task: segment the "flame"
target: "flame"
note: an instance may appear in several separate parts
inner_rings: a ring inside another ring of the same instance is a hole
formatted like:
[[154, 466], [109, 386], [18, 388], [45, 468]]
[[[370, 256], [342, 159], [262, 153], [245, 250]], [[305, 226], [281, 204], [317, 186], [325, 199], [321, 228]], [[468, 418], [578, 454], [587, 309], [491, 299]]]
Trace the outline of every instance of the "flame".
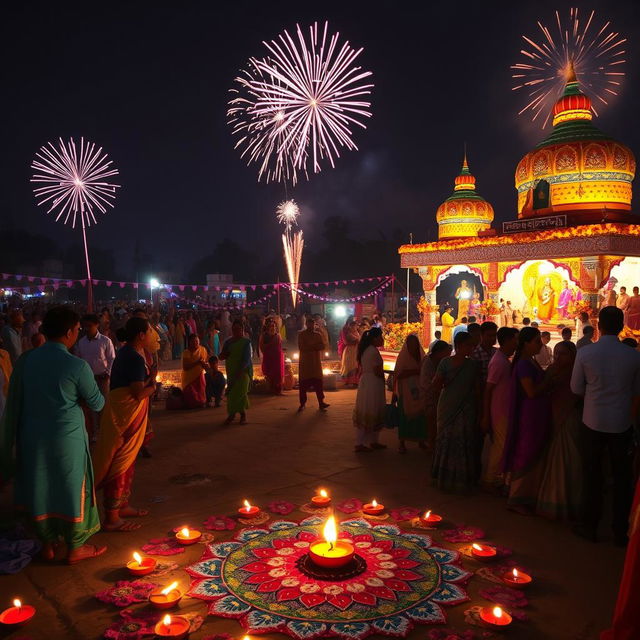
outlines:
[[295, 352], [293, 355], [293, 358], [296, 360], [300, 359], [299, 358], [299, 352]]
[[495, 606], [493, 610], [493, 614], [496, 618], [500, 619], [501, 618], [503, 614], [503, 610], [499, 606]]
[[431, 514], [431, 510], [430, 510], [425, 513], [424, 518], [426, 520], [428, 520]]
[[190, 536], [190, 532], [187, 526], [181, 529], [181, 535], [188, 538]]
[[475, 550], [480, 551], [484, 550], [483, 549], [483, 547], [482, 547], [476, 543], [473, 543], [472, 546]]
[[516, 580], [517, 579], [519, 574], [518, 575], [518, 571], [515, 567], [513, 570], [513, 576]]
[[247, 512], [251, 510], [251, 504], [247, 501], [249, 500], [244, 500], [243, 504]]
[[376, 500], [377, 499], [373, 499], [371, 503], [371, 506], [374, 507], [374, 508], [378, 506], [378, 504]]
[[330, 516], [327, 521], [323, 530], [323, 535], [326, 541], [331, 545], [337, 541], [337, 529], [335, 520], [334, 516]]
[[324, 353], [325, 357], [329, 357], [329, 352], [326, 352]]
[[328, 496], [328, 494], [326, 490], [322, 489], [320, 489], [319, 492], [320, 497], [325, 498], [329, 497]]
[[134, 552], [133, 555], [134, 560], [139, 564], [142, 564], [142, 558], [138, 552]]
[[327, 368], [324, 368], [323, 371], [323, 375], [328, 376], [326, 375], [331, 375], [333, 373], [331, 369]]
[[171, 616], [168, 614], [164, 616], [163, 620], [163, 624], [168, 627], [171, 625]]
[[177, 587], [178, 583], [179, 582], [175, 581], [161, 591], [162, 596], [163, 595], [167, 595]]
[[161, 380], [159, 373], [158, 375], [156, 375], [155, 381], [158, 382], [162, 381]]
[[21, 608], [22, 604], [20, 600], [18, 599], [14, 599], [13, 602], [13, 606], [17, 608]]

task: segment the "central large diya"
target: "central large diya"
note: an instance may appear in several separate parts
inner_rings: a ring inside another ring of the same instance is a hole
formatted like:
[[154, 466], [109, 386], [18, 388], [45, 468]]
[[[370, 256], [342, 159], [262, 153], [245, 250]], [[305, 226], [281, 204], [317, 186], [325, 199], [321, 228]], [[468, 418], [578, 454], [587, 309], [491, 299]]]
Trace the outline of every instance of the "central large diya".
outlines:
[[354, 577], [366, 571], [367, 564], [363, 557], [355, 553], [354, 545], [350, 541], [338, 538], [338, 534], [334, 516], [329, 516], [323, 530], [324, 539], [320, 539], [310, 544], [308, 553], [300, 557], [296, 563], [301, 572], [308, 576], [323, 580], [338, 581]]

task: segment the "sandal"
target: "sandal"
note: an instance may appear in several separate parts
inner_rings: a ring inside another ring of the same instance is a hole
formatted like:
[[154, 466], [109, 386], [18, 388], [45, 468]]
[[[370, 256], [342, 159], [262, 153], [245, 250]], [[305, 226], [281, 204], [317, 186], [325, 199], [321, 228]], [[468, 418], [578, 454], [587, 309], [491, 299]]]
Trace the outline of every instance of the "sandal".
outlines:
[[84, 560], [94, 558], [103, 555], [107, 550], [106, 546], [99, 547], [95, 545], [84, 545], [87, 549], [91, 548], [93, 550], [86, 555], [79, 556], [74, 558], [68, 557], [66, 561], [68, 565], [73, 565], [78, 563]]

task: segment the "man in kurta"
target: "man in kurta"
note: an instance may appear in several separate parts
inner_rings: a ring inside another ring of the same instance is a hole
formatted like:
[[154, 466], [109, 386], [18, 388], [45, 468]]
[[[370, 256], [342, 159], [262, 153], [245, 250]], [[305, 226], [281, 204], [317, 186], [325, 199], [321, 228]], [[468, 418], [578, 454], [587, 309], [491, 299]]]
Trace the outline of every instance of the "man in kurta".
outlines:
[[54, 560], [58, 541], [65, 541], [67, 548], [66, 561], [72, 565], [81, 560], [102, 555], [107, 548], [87, 544], [87, 540], [101, 528], [94, 493], [93, 472], [83, 414], [80, 403], [84, 401], [90, 410], [101, 411], [104, 401], [89, 365], [69, 352], [78, 338], [79, 316], [69, 307], [54, 307], [47, 312], [41, 330], [48, 342], [39, 348], [26, 352], [16, 363], [10, 384], [5, 417], [1, 427], [0, 472], [4, 482], [15, 469], [15, 502], [32, 520], [36, 534], [43, 543], [43, 557], [47, 560]]
[[322, 354], [325, 349], [324, 339], [321, 333], [317, 330], [315, 320], [310, 316], [306, 321], [306, 329], [298, 333], [299, 363], [299, 388], [300, 406], [298, 411], [304, 410], [307, 399], [307, 390], [315, 390], [320, 410], [324, 410], [330, 406], [324, 402], [322, 360]]
[[451, 313], [453, 310], [451, 306], [447, 306], [444, 312], [441, 317], [442, 331], [442, 340], [452, 345], [452, 334], [453, 328], [455, 321]]

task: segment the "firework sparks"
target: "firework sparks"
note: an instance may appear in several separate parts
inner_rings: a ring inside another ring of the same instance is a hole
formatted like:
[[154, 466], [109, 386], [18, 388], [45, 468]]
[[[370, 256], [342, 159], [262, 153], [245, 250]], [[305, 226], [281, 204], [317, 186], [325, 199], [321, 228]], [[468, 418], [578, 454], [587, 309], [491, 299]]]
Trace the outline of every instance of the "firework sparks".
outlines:
[[[611, 27], [609, 21], [597, 27], [594, 10], [585, 19], [576, 8], [570, 8], [568, 23], [564, 23], [556, 10], [554, 27], [550, 28], [541, 23], [537, 23], [541, 33], [538, 40], [522, 35], [526, 45], [520, 52], [523, 57], [522, 61], [511, 66], [514, 83], [512, 90], [526, 92], [527, 102], [518, 114], [529, 113], [534, 121], [541, 115], [545, 116], [543, 128], [549, 120], [553, 103], [560, 97], [572, 69], [585, 90], [602, 107], [608, 105], [611, 97], [619, 93], [626, 63], [624, 46], [627, 40]], [[598, 114], [596, 107], [592, 106], [594, 113]]]
[[294, 233], [289, 231], [282, 235], [282, 239], [284, 251], [285, 261], [290, 282], [292, 299], [294, 308], [297, 302], [297, 289], [299, 282], [299, 277], [304, 244], [303, 231], [298, 231]]
[[112, 163], [103, 152], [101, 147], [96, 149], [95, 143], [86, 142], [81, 137], [79, 149], [72, 137], [66, 144], [60, 137], [58, 147], [50, 142], [41, 148], [30, 166], [35, 172], [30, 182], [44, 185], [35, 188], [34, 192], [39, 205], [48, 204], [47, 214], [56, 211], [56, 221], [62, 219], [63, 223], [71, 222], [74, 228], [78, 217], [83, 228], [96, 223], [95, 210], [106, 213], [107, 207], [112, 207], [118, 185], [109, 183], [105, 179], [118, 174], [117, 170], [111, 167]]
[[275, 40], [263, 43], [268, 51], [267, 57], [251, 59], [247, 70], [235, 80], [241, 88], [234, 90], [238, 95], [231, 101], [228, 116], [234, 135], [240, 136], [236, 146], [243, 148], [242, 154], [248, 161], [260, 163], [259, 179], [264, 175], [267, 180], [291, 180], [295, 185], [299, 171], [308, 176], [309, 165], [312, 172], [320, 172], [322, 160], [334, 167], [341, 149], [358, 150], [353, 138], [352, 126], [366, 128], [363, 119], [371, 116], [368, 98], [374, 85], [364, 82], [372, 73], [354, 64], [363, 49], [354, 50], [347, 41], [339, 45], [339, 33], [330, 35], [327, 22], [320, 30], [316, 22], [310, 28], [306, 39], [299, 25], [293, 38], [286, 30]]
[[288, 200], [279, 204], [276, 210], [277, 218], [278, 222], [285, 225], [288, 230], [297, 222], [297, 217], [301, 214], [298, 206], [294, 200]]

